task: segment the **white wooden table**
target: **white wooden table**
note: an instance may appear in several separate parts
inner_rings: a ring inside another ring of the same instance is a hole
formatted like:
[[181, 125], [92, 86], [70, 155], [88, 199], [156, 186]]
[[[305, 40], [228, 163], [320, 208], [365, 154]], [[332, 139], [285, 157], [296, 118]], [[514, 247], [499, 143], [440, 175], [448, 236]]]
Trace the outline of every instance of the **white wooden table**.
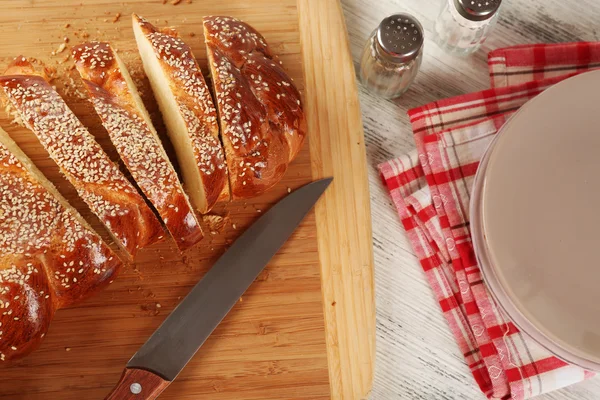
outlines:
[[[420, 74], [410, 90], [396, 102], [387, 101], [369, 94], [363, 88], [359, 88], [365, 129], [370, 176], [374, 239], [377, 314], [377, 354], [375, 382], [371, 398], [379, 400], [406, 399], [446, 400], [463, 399], [484, 399], [466, 365], [426, 281], [393, 207], [376, 170], [377, 164], [413, 149], [414, 145], [406, 110], [439, 99], [489, 88], [486, 60], [489, 49], [524, 43], [600, 40], [600, 0], [506, 0], [499, 24], [483, 48], [471, 57], [459, 58], [447, 55], [431, 41], [433, 22], [437, 15], [441, 0], [342, 0], [351, 42], [351, 48], [356, 66], [364, 43], [370, 33], [384, 17], [395, 12], [408, 12], [420, 20], [426, 31], [425, 55]], [[545, 400], [559, 400], [572, 399], [585, 400], [600, 399], [600, 377], [539, 397]]]

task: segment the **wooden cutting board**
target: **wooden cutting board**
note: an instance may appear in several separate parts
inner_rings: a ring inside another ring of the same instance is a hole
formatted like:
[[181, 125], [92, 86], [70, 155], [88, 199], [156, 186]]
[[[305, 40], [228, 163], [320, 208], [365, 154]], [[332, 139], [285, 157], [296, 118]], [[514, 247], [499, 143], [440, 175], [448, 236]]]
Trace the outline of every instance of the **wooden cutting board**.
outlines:
[[[160, 399], [358, 399], [367, 397], [372, 382], [375, 330], [370, 212], [363, 132], [354, 74], [342, 12], [338, 0], [183, 0], [175, 5], [173, 0], [127, 1], [3, 0], [0, 18], [0, 69], [18, 54], [37, 58], [56, 71], [54, 83], [71, 107], [114, 159], [119, 159], [85, 97], [69, 56], [71, 45], [94, 39], [110, 41], [124, 57], [144, 95], [144, 99], [164, 139], [164, 129], [142, 70], [131, 28], [130, 14], [135, 11], [160, 26], [176, 26], [203, 66], [206, 62], [201, 21], [203, 15], [230, 15], [245, 20], [262, 32], [303, 94], [310, 136], [297, 160], [291, 164], [284, 180], [266, 196], [221, 207], [214, 213], [225, 217], [223, 228], [206, 226], [207, 238], [197, 247], [181, 256], [170, 241], [142, 251], [136, 259], [107, 290], [75, 307], [59, 311], [40, 349], [24, 359], [0, 368], [0, 399], [102, 399], [116, 383], [127, 361], [233, 240], [267, 208], [295, 188], [320, 177], [333, 176], [335, 181], [316, 207], [172, 385], [163, 394]], [[107, 238], [107, 234], [59, 172], [31, 132], [12, 123], [7, 113], [0, 113], [0, 123], [76, 208]]]

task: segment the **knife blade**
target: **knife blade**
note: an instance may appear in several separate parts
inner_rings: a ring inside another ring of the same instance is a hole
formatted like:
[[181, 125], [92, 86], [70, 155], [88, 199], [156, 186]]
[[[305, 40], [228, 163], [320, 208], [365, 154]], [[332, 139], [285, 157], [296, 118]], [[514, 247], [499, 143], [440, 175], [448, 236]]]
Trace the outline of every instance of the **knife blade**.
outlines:
[[218, 260], [202, 279], [173, 311], [146, 342], [129, 361], [119, 382], [105, 400], [154, 400], [177, 376], [268, 263], [281, 247], [312, 208], [331, 182], [333, 178], [327, 178], [308, 184], [290, 194], [281, 200], [249, 227]]

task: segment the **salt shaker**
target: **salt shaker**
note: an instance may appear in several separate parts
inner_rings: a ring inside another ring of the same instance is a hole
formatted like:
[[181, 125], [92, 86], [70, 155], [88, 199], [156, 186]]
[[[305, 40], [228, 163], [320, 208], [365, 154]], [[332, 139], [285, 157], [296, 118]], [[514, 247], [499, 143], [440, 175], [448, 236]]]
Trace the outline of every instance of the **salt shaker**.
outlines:
[[448, 52], [461, 55], [467, 55], [476, 51], [485, 40], [497, 22], [500, 7], [502, 0], [442, 0], [443, 4], [441, 12], [435, 24], [435, 41]]
[[424, 38], [422, 25], [413, 16], [399, 12], [384, 19], [379, 26], [371, 35], [366, 44], [362, 55], [359, 75], [362, 83], [368, 90], [381, 96], [390, 99], [398, 97], [406, 91], [415, 79], [422, 60]]

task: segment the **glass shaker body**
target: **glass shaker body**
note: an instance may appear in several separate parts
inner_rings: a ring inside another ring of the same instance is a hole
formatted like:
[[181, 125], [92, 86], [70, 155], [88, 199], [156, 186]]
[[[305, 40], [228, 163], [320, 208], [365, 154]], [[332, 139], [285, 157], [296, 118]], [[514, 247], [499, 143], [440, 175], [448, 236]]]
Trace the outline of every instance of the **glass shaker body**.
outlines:
[[462, 0], [442, 0], [443, 4], [442, 9], [436, 21], [434, 29], [436, 43], [447, 52], [460, 55], [467, 55], [477, 51], [484, 42], [494, 27], [499, 17], [498, 9], [501, 0], [480, 0], [477, 2], [470, 1], [471, 4], [481, 4], [483, 2], [482, 8], [489, 4], [494, 9], [488, 15], [484, 15], [485, 19], [472, 14], [473, 10], [465, 11]]
[[388, 99], [397, 98], [406, 92], [415, 79], [421, 64], [423, 53], [423, 30], [418, 21], [408, 14], [396, 14], [385, 19], [369, 38], [362, 53], [359, 77], [362, 84], [371, 92]]

